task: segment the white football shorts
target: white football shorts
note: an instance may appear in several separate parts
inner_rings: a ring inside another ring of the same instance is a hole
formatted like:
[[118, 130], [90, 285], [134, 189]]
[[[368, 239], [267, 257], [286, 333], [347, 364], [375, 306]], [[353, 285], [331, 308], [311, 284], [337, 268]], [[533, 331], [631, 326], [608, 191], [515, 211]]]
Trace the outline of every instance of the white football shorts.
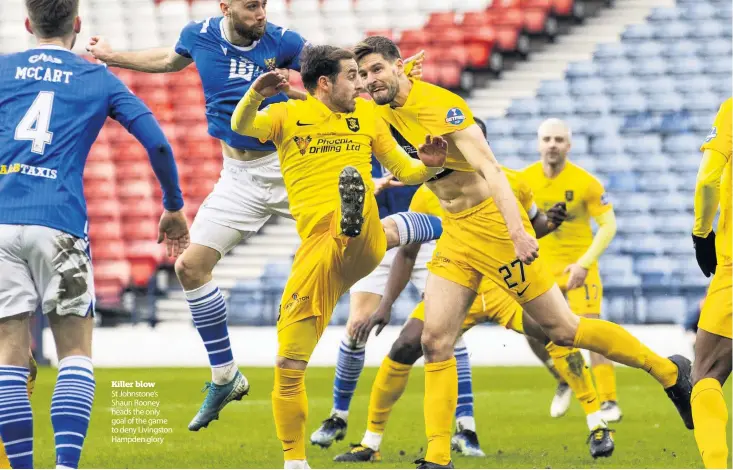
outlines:
[[223, 256], [241, 242], [259, 231], [266, 222], [274, 215], [291, 218], [288, 200], [277, 153], [252, 161], [241, 161], [224, 157], [223, 168], [219, 180], [211, 193], [203, 202], [190, 229], [191, 243], [207, 246], [218, 251]]
[[[387, 251], [383, 259], [377, 267], [367, 276], [356, 282], [350, 289], [350, 293], [362, 292], [371, 293], [383, 296], [384, 294], [392, 262], [399, 248], [397, 247]], [[421, 295], [424, 293], [428, 273], [427, 264], [431, 258], [436, 245], [436, 241], [431, 241], [422, 244], [415, 263], [410, 282], [417, 288]]]
[[0, 299], [0, 318], [5, 318], [27, 312], [35, 312], [40, 304], [44, 314], [54, 311], [60, 315], [93, 316], [95, 299], [91, 258], [88, 241], [49, 227], [33, 225], [0, 225]]

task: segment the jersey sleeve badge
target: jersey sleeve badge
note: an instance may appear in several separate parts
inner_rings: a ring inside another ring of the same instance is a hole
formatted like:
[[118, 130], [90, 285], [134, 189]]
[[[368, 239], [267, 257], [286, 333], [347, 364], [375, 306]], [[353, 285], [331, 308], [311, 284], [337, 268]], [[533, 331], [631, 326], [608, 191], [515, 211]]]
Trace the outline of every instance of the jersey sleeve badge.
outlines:
[[464, 113], [459, 108], [455, 107], [449, 110], [445, 119], [446, 123], [457, 126], [463, 123], [466, 119]]
[[717, 137], [717, 127], [715, 126], [713, 126], [710, 132], [706, 138], [704, 143], [708, 143], [709, 142], [716, 137]]
[[601, 195], [600, 200], [601, 205], [608, 205], [609, 203], [608, 193], [605, 193], [605, 192]]

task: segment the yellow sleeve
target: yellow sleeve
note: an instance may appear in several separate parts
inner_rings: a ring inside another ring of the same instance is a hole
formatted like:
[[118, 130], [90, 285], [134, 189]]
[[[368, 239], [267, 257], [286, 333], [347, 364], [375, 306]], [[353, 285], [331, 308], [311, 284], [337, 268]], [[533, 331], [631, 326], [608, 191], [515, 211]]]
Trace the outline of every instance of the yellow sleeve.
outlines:
[[587, 188], [586, 199], [587, 208], [590, 215], [595, 218], [607, 212], [613, 208], [610, 202], [603, 186], [596, 178], [590, 176], [590, 183]]
[[610, 207], [602, 213], [594, 217], [599, 226], [599, 228], [593, 239], [593, 241], [587, 251], [577, 262], [579, 264], [585, 268], [588, 269], [597, 261], [612, 241], [616, 233], [617, 228], [614, 210]]
[[538, 208], [534, 200], [533, 192], [531, 188], [524, 178], [517, 174], [517, 178], [519, 182], [518, 194], [518, 198], [522, 206], [527, 213], [530, 220], [534, 219], [538, 212]]
[[437, 93], [432, 98], [433, 104], [427, 106], [419, 112], [419, 122], [433, 135], [448, 135], [465, 129], [475, 124], [474, 116], [463, 98], [451, 92], [441, 89], [443, 93]]
[[731, 100], [730, 98], [721, 105], [710, 133], [701, 147], [704, 152], [702, 161], [698, 171], [695, 192], [694, 207], [695, 219], [693, 229], [693, 235], [706, 238], [712, 229], [712, 224], [720, 201], [720, 187], [721, 177], [725, 166], [730, 159], [733, 148], [731, 133]]
[[377, 160], [394, 175], [397, 180], [409, 185], [420, 184], [437, 175], [441, 168], [428, 168], [421, 161], [412, 158], [399, 146], [390, 133], [386, 124], [382, 118], [375, 117], [376, 128], [375, 137], [372, 144], [372, 149]]
[[240, 134], [254, 137], [259, 139], [264, 142], [270, 140], [277, 144], [281, 142], [283, 122], [286, 116], [286, 112], [283, 104], [279, 103], [271, 105], [260, 111], [258, 110], [265, 98], [251, 87], [237, 105], [231, 119], [231, 126], [232, 130]]

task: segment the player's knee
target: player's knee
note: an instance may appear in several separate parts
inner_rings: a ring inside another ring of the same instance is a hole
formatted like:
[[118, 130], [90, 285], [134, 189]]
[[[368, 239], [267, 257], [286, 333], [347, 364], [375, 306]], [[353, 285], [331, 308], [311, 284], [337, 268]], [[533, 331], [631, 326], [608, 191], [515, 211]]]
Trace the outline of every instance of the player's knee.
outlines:
[[453, 354], [455, 339], [451, 337], [443, 332], [424, 329], [421, 338], [421, 342], [423, 353], [426, 359], [431, 362], [438, 362], [449, 359]]
[[275, 364], [277, 368], [281, 369], [300, 370], [305, 370], [308, 362], [301, 360], [296, 360], [281, 356], [277, 356]]
[[563, 347], [573, 347], [577, 328], [573, 328], [572, 323], [563, 322], [559, 322], [545, 329], [545, 331], [550, 340], [557, 345]]
[[177, 259], [174, 266], [177, 277], [185, 289], [192, 289], [204, 284], [210, 274], [205, 267], [190, 256], [185, 256], [185, 253]]
[[398, 363], [408, 365], [413, 365], [422, 355], [422, 349], [420, 336], [408, 335], [401, 335], [395, 342], [392, 347], [389, 354], [390, 359]]
[[704, 355], [703, 357], [697, 356], [695, 361], [693, 364], [692, 377], [693, 385], [706, 378], [712, 378], [723, 384], [725, 383], [731, 372], [730, 358], [715, 357], [715, 355]]

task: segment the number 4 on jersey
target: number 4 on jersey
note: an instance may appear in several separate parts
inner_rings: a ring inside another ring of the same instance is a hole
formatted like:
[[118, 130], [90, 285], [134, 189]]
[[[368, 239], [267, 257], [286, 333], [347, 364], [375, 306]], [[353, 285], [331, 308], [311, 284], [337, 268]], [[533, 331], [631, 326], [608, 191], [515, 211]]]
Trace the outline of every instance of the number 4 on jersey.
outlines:
[[42, 91], [38, 95], [24, 116], [19, 123], [15, 130], [15, 140], [28, 140], [32, 142], [31, 149], [33, 153], [43, 155], [46, 145], [52, 143], [53, 133], [49, 132], [50, 122], [54, 98], [54, 92], [46, 91]]

